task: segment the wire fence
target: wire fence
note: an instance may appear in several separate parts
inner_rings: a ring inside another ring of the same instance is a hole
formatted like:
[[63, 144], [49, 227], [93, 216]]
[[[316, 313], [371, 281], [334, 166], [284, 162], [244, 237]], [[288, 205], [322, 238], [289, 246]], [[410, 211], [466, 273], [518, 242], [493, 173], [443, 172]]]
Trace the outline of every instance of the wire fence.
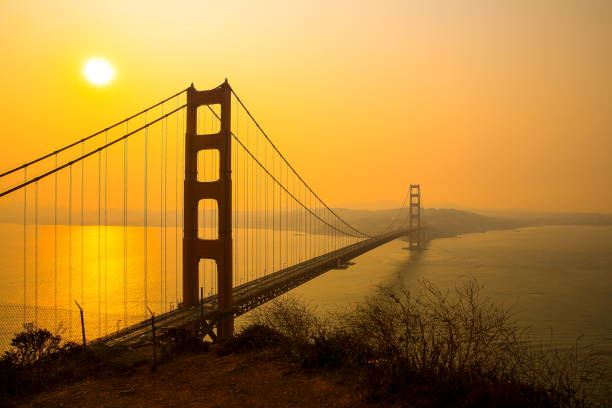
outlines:
[[[0, 304], [0, 353], [10, 349], [11, 339], [18, 333], [24, 330], [24, 324], [33, 323], [37, 328], [48, 329], [51, 333], [60, 335], [64, 341], [82, 342], [81, 321], [78, 309], [74, 310], [68, 309], [27, 306], [12, 304]], [[84, 310], [83, 313], [86, 338], [88, 342], [100, 337], [99, 333], [106, 335], [120, 330], [123, 326], [124, 313], [108, 313], [106, 321], [101, 324], [106, 327], [100, 327], [97, 311]], [[131, 319], [139, 319], [141, 315], [132, 315]]]

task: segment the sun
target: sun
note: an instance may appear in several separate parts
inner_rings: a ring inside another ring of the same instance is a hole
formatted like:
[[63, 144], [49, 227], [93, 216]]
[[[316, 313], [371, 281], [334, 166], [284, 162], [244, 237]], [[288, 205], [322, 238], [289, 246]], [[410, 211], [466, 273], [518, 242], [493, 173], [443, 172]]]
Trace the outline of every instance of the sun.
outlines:
[[97, 57], [93, 57], [86, 61], [83, 66], [83, 76], [92, 84], [99, 86], [103, 86], [109, 84], [115, 77], [115, 70], [112, 64], [106, 59]]

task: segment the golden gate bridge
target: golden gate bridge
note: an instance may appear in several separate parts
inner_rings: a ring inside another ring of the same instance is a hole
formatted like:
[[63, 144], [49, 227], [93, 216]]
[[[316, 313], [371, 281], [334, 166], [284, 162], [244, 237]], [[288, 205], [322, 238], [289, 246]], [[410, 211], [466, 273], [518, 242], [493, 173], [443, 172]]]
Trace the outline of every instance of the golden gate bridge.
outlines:
[[83, 321], [89, 341], [106, 344], [135, 341], [148, 335], [151, 313], [155, 313], [157, 326], [170, 327], [197, 323], [212, 340], [231, 337], [235, 318], [331, 269], [344, 267], [353, 258], [399, 237], [408, 237], [410, 248], [421, 246], [421, 198], [419, 185], [410, 185], [406, 197], [389, 225], [376, 235], [368, 235], [345, 221], [317, 195], [278, 149], [227, 81], [216, 88], [199, 92], [193, 85], [107, 128], [0, 174], [0, 201], [3, 243], [0, 268], [4, 288], [0, 294], [0, 345], [4, 345], [28, 321], [74, 340], [80, 336], [79, 308], [83, 310]]

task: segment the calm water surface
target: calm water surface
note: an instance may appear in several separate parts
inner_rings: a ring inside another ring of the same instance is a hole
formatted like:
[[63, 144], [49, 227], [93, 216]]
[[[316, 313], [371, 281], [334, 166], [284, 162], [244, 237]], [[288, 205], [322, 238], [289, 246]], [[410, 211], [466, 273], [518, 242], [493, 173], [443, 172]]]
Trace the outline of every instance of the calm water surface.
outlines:
[[[405, 284], [411, 289], [418, 289], [422, 280], [427, 279], [443, 289], [450, 289], [474, 277], [483, 286], [485, 296], [512, 309], [520, 325], [529, 327], [535, 340], [561, 347], [571, 346], [581, 335], [583, 343], [594, 343], [612, 365], [612, 227], [586, 227], [565, 226], [528, 228], [512, 231], [499, 231], [433, 240], [424, 251], [407, 251], [405, 242], [397, 239], [355, 259], [356, 264], [345, 270], [333, 270], [291, 291], [322, 312], [350, 308], [374, 293], [376, 286]], [[128, 259], [127, 287], [124, 283], [122, 259], [123, 249], [123, 231], [118, 227], [108, 228], [108, 258], [99, 253], [99, 230], [88, 226], [83, 233], [74, 230], [72, 256], [65, 244], [56, 250], [50, 245], [39, 247], [39, 282], [39, 323], [51, 327], [62, 324], [66, 337], [77, 338], [80, 333], [78, 315], [71, 299], [76, 299], [84, 305], [88, 338], [95, 338], [126, 324], [124, 314], [127, 307], [128, 323], [136, 323], [144, 318], [143, 294], [143, 256], [137, 255]], [[6, 230], [18, 239], [5, 241], [0, 258], [0, 269], [4, 272], [0, 279], [0, 349], [24, 321], [34, 321], [33, 308], [23, 317], [23, 242], [13, 230]], [[173, 273], [177, 266], [174, 249], [180, 243], [178, 231], [171, 231], [163, 242], [159, 237], [159, 228], [150, 228], [147, 283], [149, 305], [156, 312], [172, 309], [180, 298], [181, 281]], [[142, 254], [143, 229], [129, 228], [128, 245], [137, 254]], [[236, 265], [236, 284], [251, 279], [263, 271], [263, 266], [251, 271]], [[30, 258], [28, 265], [27, 303], [32, 305], [35, 293], [32, 283], [34, 267]], [[202, 278], [205, 287], [214, 289], [213, 272], [203, 269]], [[53, 242], [50, 226], [40, 230], [42, 242]], [[88, 261], [81, 272], [81, 238], [84, 243], [84, 253]], [[53, 296], [55, 262], [57, 262], [57, 300]], [[239, 230], [236, 251], [246, 251]], [[293, 260], [298, 263], [306, 254], [297, 251]], [[251, 241], [265, 237], [261, 230]], [[161, 252], [167, 245], [168, 253], [162, 259]], [[97, 260], [108, 259], [108, 268]], [[56, 300], [59, 309], [57, 314], [52, 306]], [[30, 255], [35, 249], [30, 245], [27, 250]], [[238, 328], [247, 319], [240, 318]], [[124, 295], [128, 298], [127, 306], [123, 303]], [[69, 274], [71, 261], [73, 273]]]
[[425, 251], [411, 252], [404, 250], [406, 243], [396, 240], [358, 258], [355, 265], [345, 270], [334, 270], [296, 289], [292, 292], [322, 311], [348, 308], [371, 295], [377, 285], [399, 285], [402, 281], [410, 288], [417, 289], [424, 278], [444, 289], [450, 289], [474, 277], [483, 287], [484, 295], [496, 303], [505, 305], [513, 311], [519, 324], [530, 328], [533, 340], [558, 347], [570, 346], [579, 338], [581, 342], [595, 344], [612, 368], [612, 240], [612, 227], [559, 226], [526, 228], [514, 231], [495, 231], [479, 234], [470, 234], [457, 238], [435, 239]]

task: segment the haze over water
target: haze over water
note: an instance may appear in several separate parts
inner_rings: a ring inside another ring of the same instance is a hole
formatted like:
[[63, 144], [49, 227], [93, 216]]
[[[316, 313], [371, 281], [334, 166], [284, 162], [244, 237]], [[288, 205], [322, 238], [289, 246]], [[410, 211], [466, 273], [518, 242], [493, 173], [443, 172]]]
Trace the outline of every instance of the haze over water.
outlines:
[[[23, 225], [0, 223], [0, 236], [9, 237], [0, 248], [0, 270], [4, 271], [0, 278], [0, 351], [7, 347], [13, 334], [21, 330], [23, 324], [31, 322], [62, 334], [66, 338], [80, 341], [80, 319], [75, 301], [83, 307], [87, 339], [92, 340], [151, 317], [148, 308], [157, 314], [174, 310], [182, 300], [182, 229], [170, 228], [148, 227], [146, 259], [144, 248], [144, 228], [129, 226], [125, 229], [121, 226], [78, 226], [58, 225], [57, 230], [51, 225], [38, 226], [39, 242], [37, 246], [32, 238], [35, 233], [32, 226], [27, 227], [26, 267], [24, 272]], [[235, 227], [233, 231], [234, 251], [233, 281], [234, 287], [331, 251], [334, 236], [312, 233], [252, 228], [247, 230]], [[216, 294], [219, 288], [213, 260], [203, 260], [200, 264], [199, 284], [205, 298]], [[211, 228], [199, 231], [204, 237], [213, 233]], [[127, 243], [127, 258], [125, 251], [124, 232]], [[54, 238], [57, 233], [57, 245]]]
[[612, 227], [556, 226], [525, 228], [518, 230], [494, 231], [478, 234], [469, 234], [456, 238], [444, 238], [431, 241], [424, 252], [405, 252], [406, 243], [399, 240], [393, 241], [356, 259], [356, 264], [345, 270], [333, 270], [291, 292], [322, 312], [350, 308], [372, 294], [377, 286], [398, 286], [403, 282], [407, 288], [417, 291], [423, 278], [443, 289], [451, 290], [472, 277], [483, 287], [483, 294], [495, 303], [503, 305], [512, 311], [519, 326], [529, 328], [532, 341], [555, 347], [569, 347], [579, 340], [581, 345], [592, 344], [603, 354], [608, 366], [612, 368], [612, 320], [609, 315], [612, 308], [612, 252], [609, 244], [612, 240]]

